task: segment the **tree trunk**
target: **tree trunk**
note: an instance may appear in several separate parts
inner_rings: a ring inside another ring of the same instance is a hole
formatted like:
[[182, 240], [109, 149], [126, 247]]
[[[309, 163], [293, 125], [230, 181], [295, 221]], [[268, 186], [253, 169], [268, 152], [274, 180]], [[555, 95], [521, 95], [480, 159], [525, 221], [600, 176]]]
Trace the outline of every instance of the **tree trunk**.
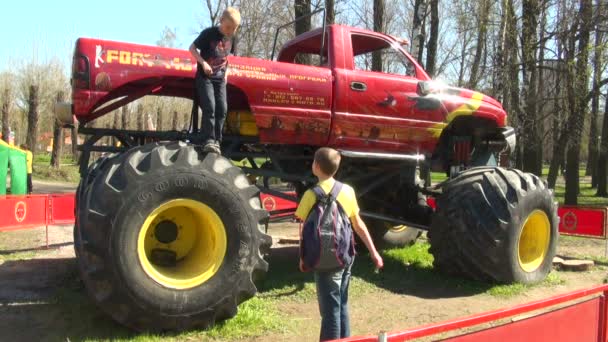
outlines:
[[[517, 18], [515, 11], [513, 0], [508, 0], [506, 4], [507, 7], [505, 12], [506, 18], [506, 32], [505, 51], [507, 51], [505, 58], [508, 62], [506, 63], [505, 68], [508, 77], [507, 79], [509, 91], [509, 99], [512, 121], [516, 123], [515, 127], [521, 127], [522, 118], [520, 104], [519, 77], [518, 37]], [[514, 152], [515, 156], [515, 164], [516, 168], [522, 168], [522, 145], [526, 142], [522, 134], [518, 134], [517, 139], [517, 146]]]
[[333, 0], [325, 0], [326, 18], [326, 25], [330, 25], [335, 23], [335, 1]]
[[430, 77], [435, 77], [435, 70], [437, 47], [439, 26], [439, 22], [438, 5], [439, 0], [430, 0], [431, 16], [430, 29], [430, 33], [427, 50], [426, 61], [426, 70]]
[[[385, 25], [385, 0], [373, 0], [373, 30], [376, 32], [383, 32]], [[382, 52], [377, 50], [372, 53], [372, 71], [382, 72], [383, 68]]]
[[4, 91], [3, 97], [2, 110], [2, 139], [7, 143], [9, 143], [10, 129], [9, 119], [10, 105], [10, 89], [7, 87]]
[[415, 0], [414, 5], [414, 16], [413, 21], [412, 40], [411, 53], [414, 58], [422, 65], [422, 57], [424, 49], [423, 20], [425, 15], [426, 9], [426, 0]]
[[506, 48], [506, 33], [507, 18], [506, 14], [508, 10], [507, 1], [505, 0], [501, 0], [501, 14], [499, 33], [498, 37], [499, 39], [496, 45], [496, 52], [494, 58], [495, 71], [493, 73], [493, 94], [502, 104], [506, 112], [510, 114], [511, 107], [508, 94], [508, 87], [505, 81], [508, 79], [507, 68], [508, 60], [505, 48]]
[[[117, 110], [113, 112], [113, 122], [112, 127], [114, 130], [118, 130], [119, 128], [120, 123], [121, 119], [121, 112]], [[119, 142], [118, 139], [114, 138], [112, 140], [112, 146], [117, 146], [118, 142]]]
[[[311, 0], [294, 0], [294, 10], [296, 19], [302, 16], [309, 15], [311, 12]], [[297, 36], [306, 32], [310, 31], [311, 27], [311, 17], [307, 17], [296, 21], [294, 24], [295, 28], [295, 35]], [[298, 55], [296, 59], [296, 63], [308, 65], [312, 64], [311, 63], [311, 59], [309, 55]]]
[[[54, 119], [53, 140], [53, 144], [50, 163], [52, 167], [56, 168], [60, 168], [60, 161], [62, 153], [63, 145], [63, 132], [62, 127], [58, 119]], [[58, 102], [64, 102], [64, 93], [61, 91], [59, 91], [56, 98]]]
[[[592, 175], [592, 185], [594, 188], [597, 184], [596, 174], [598, 147], [598, 142], [597, 138], [598, 132], [597, 128], [598, 124], [600, 92], [594, 92], [591, 103], [591, 109], [590, 132], [588, 147], [588, 154], [586, 175]], [[602, 50], [600, 47], [603, 39], [601, 30], [597, 30], [595, 34], [595, 49], [593, 63], [594, 68], [593, 81], [592, 83], [594, 88], [597, 87], [600, 81], [602, 72]]]
[[31, 85], [29, 89], [28, 112], [28, 125], [27, 132], [26, 143], [31, 152], [35, 154], [37, 150], [38, 136], [38, 122], [39, 114], [38, 110], [39, 102], [39, 95], [38, 91], [39, 89], [37, 85]]
[[522, 43], [523, 73], [525, 104], [524, 115], [525, 121], [521, 122], [525, 141], [523, 148], [523, 170], [541, 176], [538, 169], [538, 156], [543, 154], [538, 150], [542, 148], [542, 144], [539, 140], [543, 133], [539, 130], [538, 120], [539, 121], [537, 108], [537, 93], [536, 89], [538, 72], [537, 67], [536, 50], [539, 10], [539, 5], [537, 0], [524, 0], [522, 3]]
[[143, 131], [144, 129], [144, 120], [143, 105], [141, 104], [139, 104], [137, 108], [137, 130], [139, 131]]
[[588, 78], [587, 69], [589, 51], [588, 47], [592, 22], [592, 7], [591, 0], [580, 0], [580, 12], [579, 17], [581, 21], [579, 33], [579, 45], [576, 64], [576, 69], [573, 75], [573, 86], [569, 93], [569, 97], [571, 112], [571, 121], [570, 139], [568, 147], [566, 166], [566, 181], [565, 204], [570, 205], [577, 205], [577, 199], [579, 192], [579, 172], [581, 139], [585, 118], [587, 104], [584, 100], [588, 93]]
[[72, 160], [74, 161], [78, 161], [79, 157], [78, 148], [78, 122], [74, 122], [74, 124], [71, 129], [71, 140], [72, 146], [71, 144]]
[[126, 105], [122, 107], [121, 122], [121, 126], [123, 130], [128, 130], [128, 109]]
[[[557, 69], [555, 79], [555, 93], [556, 99], [554, 103], [555, 109], [552, 122], [552, 161], [551, 159], [547, 180], [549, 188], [554, 189], [560, 169], [565, 170], [564, 164], [565, 162], [564, 154], [567, 143], [567, 136], [565, 135], [567, 131], [567, 123], [564, 106], [564, 90], [562, 86], [564, 78], [564, 70], [565, 62], [563, 58], [564, 50], [564, 41], [559, 37], [556, 42], [557, 48]], [[561, 0], [558, 9], [558, 19], [562, 23], [559, 27], [560, 30], [565, 30], [566, 22], [565, 5], [565, 1]]]
[[602, 127], [601, 138], [601, 142], [598, 161], [597, 177], [597, 196], [608, 197], [608, 130], [608, 101], [605, 101], [605, 106], [603, 122]]
[[162, 131], [163, 128], [162, 127], [163, 122], [162, 117], [162, 111], [160, 106], [158, 107], [157, 108], [157, 115], [156, 130], [158, 131]]
[[174, 111], [173, 113], [172, 130], [175, 131], [176, 131], [179, 126], [179, 116], [177, 111]]
[[478, 21], [478, 30], [477, 39], [476, 50], [471, 68], [471, 71], [469, 80], [468, 87], [472, 89], [475, 89], [479, 80], [479, 70], [481, 61], [484, 53], [487, 53], [485, 48], [486, 44], [487, 28], [488, 21], [489, 17], [489, 12], [491, 4], [489, 0], [483, 0], [478, 2], [479, 6], [479, 14], [477, 15]]

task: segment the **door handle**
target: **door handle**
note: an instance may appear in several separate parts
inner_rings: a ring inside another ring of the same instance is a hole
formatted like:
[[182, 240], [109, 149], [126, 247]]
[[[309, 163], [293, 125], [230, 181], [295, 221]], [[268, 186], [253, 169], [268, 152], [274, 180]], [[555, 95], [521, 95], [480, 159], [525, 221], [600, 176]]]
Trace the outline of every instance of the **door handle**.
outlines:
[[359, 91], [362, 92], [367, 90], [367, 86], [365, 83], [361, 82], [353, 81], [350, 85], [351, 89], [355, 91]]

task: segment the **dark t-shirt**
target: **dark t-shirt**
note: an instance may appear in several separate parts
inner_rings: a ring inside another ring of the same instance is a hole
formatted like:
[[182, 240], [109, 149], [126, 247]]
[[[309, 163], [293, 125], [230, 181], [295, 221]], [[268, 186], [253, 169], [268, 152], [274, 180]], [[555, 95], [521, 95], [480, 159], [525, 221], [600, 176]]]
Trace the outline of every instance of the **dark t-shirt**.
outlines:
[[[227, 55], [235, 53], [235, 46], [233, 38], [229, 38], [222, 34], [218, 26], [213, 26], [202, 31], [193, 43], [197, 49], [199, 49], [201, 56], [211, 67], [213, 71], [209, 78], [214, 79], [221, 79], [225, 76], [227, 61]], [[208, 76], [204, 73], [202, 65], [198, 62], [197, 67], [197, 77], [201, 77], [205, 78]]]

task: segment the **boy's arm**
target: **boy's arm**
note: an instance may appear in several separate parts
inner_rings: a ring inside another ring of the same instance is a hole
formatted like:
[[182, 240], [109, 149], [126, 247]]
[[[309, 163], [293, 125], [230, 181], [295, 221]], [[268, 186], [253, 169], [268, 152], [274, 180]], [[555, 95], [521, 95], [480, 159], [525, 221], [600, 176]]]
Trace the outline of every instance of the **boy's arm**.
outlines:
[[376, 249], [372, 239], [367, 228], [365, 224], [358, 213], [351, 217], [352, 226], [356, 233], [361, 239], [370, 253], [371, 256], [374, 263], [378, 269], [383, 267], [383, 262], [382, 258]]
[[207, 75], [209, 75], [212, 73], [212, 69], [210, 65], [203, 59], [198, 50], [195, 44], [196, 43], [192, 43], [189, 49], [190, 53], [203, 68], [203, 72]]

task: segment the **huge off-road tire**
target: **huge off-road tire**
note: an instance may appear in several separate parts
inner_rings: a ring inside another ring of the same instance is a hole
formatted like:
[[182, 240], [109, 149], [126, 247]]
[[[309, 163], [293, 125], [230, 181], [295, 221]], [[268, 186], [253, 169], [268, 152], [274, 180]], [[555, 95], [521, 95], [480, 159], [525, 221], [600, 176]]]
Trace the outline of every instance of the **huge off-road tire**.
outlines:
[[376, 248], [381, 249], [399, 248], [409, 246], [415, 243], [422, 232], [421, 230], [403, 225], [396, 225], [392, 223], [374, 219], [368, 219], [366, 224], [374, 242]]
[[267, 218], [267, 212], [261, 208], [258, 189], [251, 185], [239, 168], [235, 167], [226, 159], [215, 154], [203, 154], [197, 147], [183, 143], [174, 142], [141, 146], [107, 159], [92, 169], [95, 173], [94, 178], [83, 179], [77, 205], [78, 220], [75, 234], [80, 272], [88, 291], [96, 303], [116, 321], [140, 331], [169, 331], [209, 327], [218, 321], [236, 316], [238, 305], [254, 295], [257, 291], [253, 280], [266, 272], [268, 266], [261, 256], [270, 248], [271, 238], [263, 233], [263, 224]]
[[532, 283], [542, 281], [550, 271], [558, 238], [558, 228], [557, 205], [550, 191], [542, 180], [535, 176], [518, 170], [489, 167], [481, 167], [468, 170], [444, 185], [442, 194], [437, 200], [437, 208], [428, 234], [431, 244], [430, 250], [434, 257], [434, 265], [436, 269], [447, 273], [484, 281]]

